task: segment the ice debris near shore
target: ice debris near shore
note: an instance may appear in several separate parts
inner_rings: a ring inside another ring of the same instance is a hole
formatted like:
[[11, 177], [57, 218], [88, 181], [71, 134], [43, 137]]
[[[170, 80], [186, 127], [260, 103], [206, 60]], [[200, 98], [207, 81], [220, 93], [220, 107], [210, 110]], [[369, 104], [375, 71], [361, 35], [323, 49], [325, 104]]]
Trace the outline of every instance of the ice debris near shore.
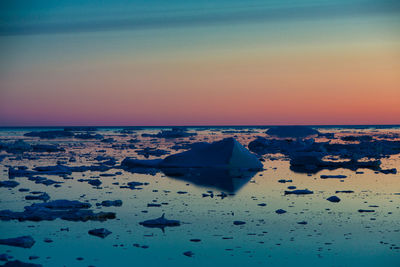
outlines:
[[102, 212], [96, 213], [92, 210], [88, 209], [92, 206], [90, 204], [78, 201], [64, 200], [56, 200], [48, 202], [40, 203], [35, 203], [30, 206], [26, 206], [23, 212], [16, 212], [9, 210], [0, 210], [0, 220], [7, 221], [11, 220], [28, 221], [41, 221], [46, 220], [50, 221], [59, 218], [63, 220], [74, 221], [104, 221], [108, 219], [114, 219], [116, 216], [114, 212]]

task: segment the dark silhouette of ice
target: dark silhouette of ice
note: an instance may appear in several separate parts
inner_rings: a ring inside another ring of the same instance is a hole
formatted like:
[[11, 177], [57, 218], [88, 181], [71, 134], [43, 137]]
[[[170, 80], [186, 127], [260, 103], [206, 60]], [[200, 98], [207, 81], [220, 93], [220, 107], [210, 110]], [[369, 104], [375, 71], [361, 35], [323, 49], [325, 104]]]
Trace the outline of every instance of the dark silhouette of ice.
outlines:
[[299, 190], [295, 190], [289, 191], [287, 190], [283, 193], [286, 195], [294, 194], [295, 195], [301, 195], [314, 194], [312, 193], [314, 192], [307, 189], [302, 189], [304, 190], [297, 189]]
[[89, 234], [94, 236], [98, 236], [99, 237], [104, 238], [111, 234], [112, 232], [104, 228], [99, 228], [97, 229], [93, 229], [88, 231]]
[[42, 267], [42, 265], [40, 264], [27, 263], [17, 260], [12, 260], [14, 261], [9, 261], [7, 262], [3, 265], [0, 266], [7, 267]]
[[358, 212], [363, 213], [370, 213], [375, 212], [375, 210], [365, 209], [359, 209]]
[[2, 187], [13, 188], [19, 185], [19, 183], [15, 181], [11, 180], [7, 180], [5, 181], [0, 181], [0, 187]]
[[34, 239], [30, 236], [22, 236], [20, 237], [4, 239], [0, 239], [0, 244], [3, 245], [13, 246], [25, 248], [31, 248], [35, 243]]
[[128, 188], [132, 190], [138, 190], [142, 189], [141, 185], [142, 186], [148, 185], [148, 183], [136, 182], [137, 181], [132, 181], [127, 183], [127, 186], [120, 186], [120, 188]]
[[46, 201], [50, 199], [50, 197], [47, 193], [43, 192], [37, 192], [37, 194], [33, 194], [36, 192], [30, 192], [34, 195], [29, 195], [25, 196], [25, 199], [28, 200], [39, 200]]
[[136, 150], [136, 152], [138, 155], [142, 155], [147, 158], [150, 156], [154, 156], [159, 157], [170, 153], [170, 152], [165, 150], [153, 148], [148, 148], [149, 147], [140, 150]]
[[45, 144], [38, 144], [32, 145], [28, 143], [23, 140], [17, 140], [13, 142], [4, 143], [0, 142], [0, 150], [4, 150], [9, 153], [15, 153], [13, 154], [28, 152], [34, 152], [38, 153], [45, 152], [51, 153], [58, 152], [64, 152], [65, 150], [64, 148], [57, 146], [59, 145]]
[[6, 220], [33, 221], [54, 220], [58, 218], [65, 220], [74, 221], [86, 221], [90, 220], [97, 221], [104, 221], [108, 219], [115, 219], [115, 213], [111, 212], [102, 212], [96, 213], [88, 209], [92, 206], [88, 203], [76, 201], [64, 200], [56, 200], [48, 202], [40, 203], [36, 203], [25, 207], [23, 212], [16, 212], [9, 210], [0, 210], [0, 220]]
[[171, 227], [180, 226], [180, 221], [176, 220], [169, 220], [165, 218], [165, 214], [162, 214], [162, 216], [156, 219], [147, 220], [139, 223], [141, 225], [151, 228], [159, 228], [163, 230], [164, 232], [164, 228], [167, 227]]
[[118, 207], [122, 206], [123, 202], [120, 200], [115, 200], [113, 201], [109, 200], [105, 200], [100, 203], [96, 203], [97, 206], [102, 206], [109, 207], [114, 206]]
[[68, 127], [64, 128], [64, 131], [79, 132], [91, 132], [98, 131], [98, 129], [94, 127]]
[[291, 138], [303, 138], [314, 135], [318, 135], [319, 133], [318, 131], [310, 127], [304, 126], [276, 126], [278, 127], [273, 127], [267, 130], [266, 133], [271, 136], [276, 136], [282, 138], [290, 137]]
[[195, 254], [191, 251], [187, 251], [182, 254], [188, 257], [193, 257], [194, 255]]
[[321, 175], [320, 178], [323, 179], [333, 179], [331, 178], [336, 179], [343, 179], [348, 177], [345, 175]]
[[12, 167], [9, 168], [9, 178], [20, 177], [30, 177], [34, 175], [41, 175], [39, 174], [48, 175], [54, 175], [63, 176], [70, 175], [74, 172], [98, 171], [103, 172], [111, 169], [111, 166], [104, 165], [82, 166], [68, 166], [60, 164], [52, 166], [38, 166], [29, 171], [26, 166], [21, 166], [16, 168]]
[[371, 136], [365, 135], [361, 135], [363, 136], [347, 136], [341, 137], [341, 140], [345, 141], [356, 142], [356, 141], [361, 142], [369, 142], [373, 140], [373, 137]]
[[[301, 173], [316, 173], [322, 170], [333, 170], [341, 168], [349, 169], [355, 171], [359, 169], [364, 168], [385, 173], [395, 174], [397, 171], [393, 169], [386, 170], [381, 168], [381, 163], [380, 159], [392, 155], [398, 154], [400, 150], [400, 141], [394, 141], [383, 140], [363, 141], [356, 144], [342, 144], [326, 142], [315, 142], [314, 139], [297, 140], [289, 139], [269, 139], [262, 137], [258, 137], [248, 144], [249, 150], [260, 155], [276, 153], [281, 153], [290, 159], [290, 170]], [[329, 161], [324, 158], [328, 156], [337, 156], [341, 161]]]
[[95, 139], [99, 140], [104, 138], [103, 136], [99, 134], [84, 133], [80, 134], [76, 134], [73, 138], [86, 140], [91, 139]]
[[164, 138], [166, 139], [179, 138], [189, 137], [197, 135], [197, 133], [191, 133], [187, 132], [185, 128], [177, 128], [179, 127], [168, 130], [163, 130], [156, 134], [142, 134], [142, 137]]
[[24, 136], [33, 137], [38, 137], [42, 139], [46, 139], [65, 138], [69, 138], [74, 136], [74, 133], [70, 131], [56, 130], [52, 131], [35, 131], [24, 134]]
[[36, 145], [32, 145], [32, 151], [35, 152], [49, 152], [47, 153], [54, 152], [64, 152], [65, 150], [65, 149], [60, 147], [56, 145], [44, 144], [38, 144]]
[[33, 181], [37, 184], [42, 184], [48, 186], [53, 185], [57, 185], [62, 183], [64, 182], [57, 181], [41, 176], [31, 176], [27, 178], [29, 179], [27, 180]]
[[8, 261], [12, 259], [13, 258], [12, 256], [5, 253], [1, 253], [3, 254], [0, 254], [0, 261]]
[[88, 181], [88, 185], [89, 184], [93, 186], [99, 186], [103, 183], [98, 179], [89, 179]]
[[137, 159], [131, 158], [126, 158], [121, 162], [121, 166], [129, 170], [129, 169], [140, 168], [159, 168], [160, 164], [162, 161], [162, 159], [144, 160]]
[[277, 209], [275, 212], [278, 214], [283, 214], [287, 212], [286, 210], [281, 209]]
[[332, 196], [326, 199], [328, 200], [328, 201], [336, 203], [340, 202], [342, 200], [338, 197], [336, 196]]

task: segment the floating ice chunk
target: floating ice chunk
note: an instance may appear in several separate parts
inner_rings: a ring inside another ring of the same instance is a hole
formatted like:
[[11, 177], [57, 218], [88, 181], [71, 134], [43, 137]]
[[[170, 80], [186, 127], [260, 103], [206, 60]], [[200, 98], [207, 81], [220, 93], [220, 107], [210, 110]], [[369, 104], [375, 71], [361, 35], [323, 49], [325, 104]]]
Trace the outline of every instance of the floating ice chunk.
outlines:
[[331, 202], [336, 203], [340, 202], [342, 200], [338, 197], [336, 196], [332, 196], [326, 199]]
[[99, 134], [81, 133], [83, 134], [78, 134], [74, 136], [75, 138], [80, 139], [85, 139], [83, 140], [92, 139], [96, 139], [101, 140], [99, 139], [104, 139], [104, 136], [103, 136]]
[[307, 189], [299, 189], [297, 190], [289, 191], [285, 191], [284, 194], [287, 195], [291, 194], [300, 195], [313, 194], [313, 191], [311, 191]]
[[11, 180], [7, 180], [5, 181], [0, 181], [0, 187], [2, 187], [13, 188], [19, 185], [19, 183], [15, 181]]
[[318, 131], [312, 128], [305, 126], [278, 126], [269, 129], [265, 132], [269, 135], [285, 138], [285, 137], [298, 138], [302, 138], [313, 135], [318, 135], [319, 133]]
[[116, 217], [114, 212], [103, 212], [95, 213], [91, 210], [87, 209], [91, 207], [91, 204], [78, 201], [62, 200], [56, 200], [48, 202], [40, 203], [36, 203], [25, 207], [23, 212], [14, 212], [10, 210], [0, 210], [0, 220], [7, 221], [12, 220], [27, 221], [31, 221], [54, 220], [58, 218], [65, 220], [74, 221], [86, 221], [90, 220], [95, 221], [104, 221], [108, 219], [113, 219]]
[[96, 203], [96, 206], [100, 206], [109, 207], [114, 206], [118, 207], [122, 206], [123, 203], [122, 200], [115, 200], [113, 201], [109, 200], [105, 200], [100, 203]]
[[35, 131], [26, 133], [24, 136], [34, 137], [38, 137], [42, 139], [46, 139], [63, 138], [73, 137], [74, 135], [75, 134], [69, 131], [57, 130], [53, 130], [55, 131]]
[[166, 227], [168, 226], [171, 227], [176, 226], [180, 226], [180, 221], [176, 220], [169, 220], [165, 218], [165, 214], [162, 214], [162, 216], [156, 219], [147, 220], [139, 223], [141, 225], [152, 228], [161, 228], [162, 230]]
[[112, 232], [104, 228], [99, 228], [97, 229], [93, 229], [88, 231], [89, 234], [94, 236], [98, 236], [99, 237], [104, 238], [111, 234]]
[[275, 211], [277, 214], [283, 214], [287, 212], [288, 211], [281, 209], [279, 209]]
[[12, 260], [14, 261], [8, 261], [3, 265], [0, 266], [9, 267], [40, 267], [44, 266], [40, 264], [28, 263], [17, 260]]
[[323, 179], [333, 179], [331, 178], [336, 179], [343, 179], [348, 177], [345, 175], [321, 175], [320, 178]]
[[35, 243], [34, 239], [30, 236], [22, 236], [20, 237], [4, 239], [0, 239], [0, 244], [5, 245], [20, 247], [25, 248], [31, 248], [34, 244]]
[[143, 160], [131, 158], [126, 158], [121, 162], [121, 166], [129, 169], [130, 168], [136, 168], [140, 167], [145, 168], [157, 168], [160, 164], [162, 160], [160, 159], [147, 160]]
[[197, 133], [191, 133], [187, 132], [185, 128], [174, 128], [170, 130], [163, 130], [156, 134], [142, 134], [142, 137], [147, 137], [166, 138], [164, 139], [173, 138], [180, 138], [189, 137], [197, 135]]

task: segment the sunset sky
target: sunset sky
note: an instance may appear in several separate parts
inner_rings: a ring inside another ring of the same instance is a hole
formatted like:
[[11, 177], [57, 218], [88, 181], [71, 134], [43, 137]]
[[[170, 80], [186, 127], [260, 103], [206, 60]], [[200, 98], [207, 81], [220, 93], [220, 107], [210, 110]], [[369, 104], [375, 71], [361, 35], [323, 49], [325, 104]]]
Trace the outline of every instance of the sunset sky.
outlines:
[[400, 0], [274, 0], [262, 1], [258, 0], [180, 1], [173, 0], [145, 1], [14, 1], [0, 1], [0, 126], [125, 125], [251, 125], [298, 124], [400, 124]]

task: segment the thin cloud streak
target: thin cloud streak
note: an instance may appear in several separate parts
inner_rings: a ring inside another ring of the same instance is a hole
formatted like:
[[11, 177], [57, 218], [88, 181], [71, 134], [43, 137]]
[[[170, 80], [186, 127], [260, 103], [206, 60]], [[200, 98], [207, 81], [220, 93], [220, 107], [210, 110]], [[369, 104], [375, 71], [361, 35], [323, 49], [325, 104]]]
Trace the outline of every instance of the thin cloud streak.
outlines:
[[7, 25], [7, 23], [0, 25], [0, 36], [24, 35], [43, 34], [54, 34], [88, 32], [127, 30], [152, 29], [181, 27], [218, 25], [239, 23], [266, 22], [297, 20], [320, 19], [336, 17], [346, 17], [368, 15], [376, 15], [383, 14], [387, 15], [400, 13], [400, 2], [396, 1], [384, 1], [378, 4], [372, 3], [361, 5], [357, 4], [335, 5], [335, 4], [267, 9], [261, 9], [246, 11], [208, 13], [204, 14], [169, 16], [165, 16], [142, 18], [130, 18], [107, 20], [85, 21], [86, 22], [79, 21], [67, 23], [46, 23], [23, 25]]

